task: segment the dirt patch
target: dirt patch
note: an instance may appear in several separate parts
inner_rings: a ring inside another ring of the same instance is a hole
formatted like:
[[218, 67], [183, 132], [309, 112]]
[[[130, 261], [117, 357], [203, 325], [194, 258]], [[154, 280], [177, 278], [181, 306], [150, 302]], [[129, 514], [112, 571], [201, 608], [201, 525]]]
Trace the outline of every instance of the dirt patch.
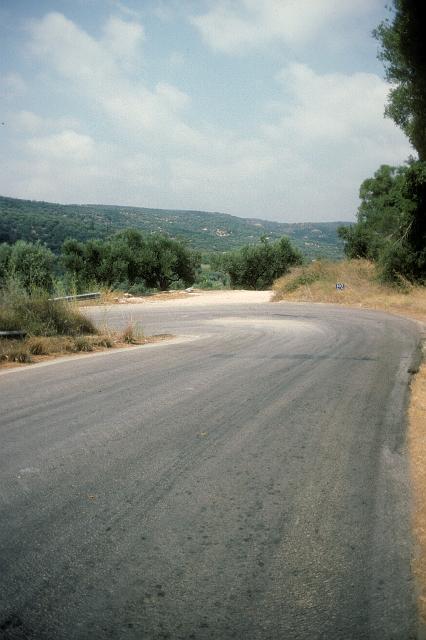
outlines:
[[[195, 289], [191, 292], [175, 292], [161, 293], [150, 296], [142, 297], [133, 297], [127, 298], [123, 304], [134, 305], [160, 304], [163, 306], [202, 306], [206, 304], [210, 305], [215, 304], [219, 305], [226, 304], [263, 304], [271, 301], [272, 291], [234, 290], [218, 290], [210, 291]], [[110, 301], [102, 305], [111, 305]], [[89, 306], [96, 306], [94, 303]]]
[[[409, 412], [409, 443], [410, 465], [413, 488], [414, 509], [413, 514], [413, 526], [415, 538], [417, 545], [416, 552], [413, 562], [413, 570], [417, 580], [419, 613], [422, 624], [426, 626], [426, 364], [424, 360], [411, 384], [411, 394]], [[426, 357], [426, 342], [423, 349], [424, 355]]]

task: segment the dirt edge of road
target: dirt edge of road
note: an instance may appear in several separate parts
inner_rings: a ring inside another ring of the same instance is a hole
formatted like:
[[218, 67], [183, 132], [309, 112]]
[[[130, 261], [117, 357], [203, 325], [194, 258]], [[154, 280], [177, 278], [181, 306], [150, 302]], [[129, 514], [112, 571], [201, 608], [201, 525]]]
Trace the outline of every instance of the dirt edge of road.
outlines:
[[413, 572], [417, 582], [418, 610], [421, 625], [423, 629], [422, 638], [426, 637], [426, 495], [425, 491], [426, 485], [426, 340], [424, 338], [422, 346], [418, 371], [414, 373], [411, 382], [408, 414], [409, 418], [408, 443], [413, 500], [412, 525], [416, 546], [413, 561]]

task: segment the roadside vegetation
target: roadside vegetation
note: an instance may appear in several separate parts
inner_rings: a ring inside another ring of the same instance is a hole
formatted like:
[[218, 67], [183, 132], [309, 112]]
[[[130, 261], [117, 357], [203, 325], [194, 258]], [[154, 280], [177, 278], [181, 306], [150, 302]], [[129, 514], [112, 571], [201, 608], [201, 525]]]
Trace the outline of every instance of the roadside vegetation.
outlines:
[[393, 20], [384, 20], [373, 33], [380, 45], [379, 58], [384, 64], [386, 78], [391, 84], [384, 115], [391, 118], [405, 133], [418, 156], [409, 158], [405, 166], [397, 167], [381, 166], [375, 175], [362, 183], [360, 190], [361, 205], [358, 211], [357, 223], [351, 227], [341, 228], [339, 234], [346, 243], [345, 251], [348, 258], [369, 258], [377, 263], [382, 278], [393, 282], [402, 276], [411, 282], [426, 283], [426, 48], [424, 36], [425, 5], [411, 0], [394, 0]]
[[[30, 292], [16, 279], [11, 279], [0, 288], [0, 331], [10, 335], [0, 335], [0, 367], [14, 363], [29, 363], [41, 360], [48, 356], [53, 356], [98, 351], [116, 347], [141, 344], [166, 338], [167, 336], [155, 336], [145, 337], [141, 328], [136, 324], [131, 322], [120, 332], [112, 331], [107, 328], [99, 329], [79, 308], [77, 303], [51, 299], [46, 291], [34, 288]], [[18, 336], [9, 333], [18, 331]]]
[[257, 245], [247, 245], [236, 251], [228, 253], [216, 258], [215, 262], [216, 268], [228, 275], [231, 288], [241, 288], [261, 290], [268, 289], [276, 278], [286, 273], [292, 265], [303, 263], [303, 257], [298, 250], [294, 248], [288, 238], [284, 237], [277, 241], [271, 242], [264, 236]]
[[[415, 319], [426, 321], [426, 287], [414, 284], [400, 276], [395, 283], [382, 282], [380, 270], [374, 262], [364, 259], [353, 259], [338, 262], [318, 261], [291, 269], [289, 273], [275, 281], [273, 288], [274, 293], [273, 301], [286, 301], [334, 303], [351, 306], [379, 309], [408, 316]], [[344, 286], [336, 289], [336, 284]]]

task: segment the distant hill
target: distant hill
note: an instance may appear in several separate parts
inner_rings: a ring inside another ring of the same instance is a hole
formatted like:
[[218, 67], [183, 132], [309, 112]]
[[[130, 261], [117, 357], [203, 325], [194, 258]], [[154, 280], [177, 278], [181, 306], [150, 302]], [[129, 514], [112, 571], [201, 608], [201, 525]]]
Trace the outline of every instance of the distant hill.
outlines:
[[337, 222], [315, 223], [282, 223], [258, 219], [242, 218], [226, 214], [200, 211], [169, 210], [122, 206], [100, 205], [66, 205], [18, 199], [0, 196], [0, 242], [12, 243], [19, 239], [43, 242], [57, 254], [65, 238], [84, 240], [95, 238], [106, 238], [116, 231], [126, 228], [134, 228], [148, 233], [161, 232], [171, 237], [183, 239], [193, 248], [202, 251], [227, 251], [257, 242], [263, 234], [272, 240], [285, 235], [309, 258], [322, 256], [332, 259], [341, 258], [343, 254], [343, 245], [336, 232], [338, 225], [349, 223]]

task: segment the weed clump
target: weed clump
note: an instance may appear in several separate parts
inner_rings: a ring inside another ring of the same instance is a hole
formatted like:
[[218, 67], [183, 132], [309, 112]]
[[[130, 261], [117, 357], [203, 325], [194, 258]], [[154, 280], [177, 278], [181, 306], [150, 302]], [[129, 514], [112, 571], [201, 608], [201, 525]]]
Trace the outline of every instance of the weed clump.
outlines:
[[0, 290], [0, 331], [20, 331], [25, 336], [20, 339], [13, 337], [0, 337], [0, 364], [18, 363], [27, 363], [42, 357], [70, 353], [83, 353], [112, 348], [118, 343], [141, 344], [146, 340], [138, 323], [130, 322], [121, 333], [110, 332], [106, 329], [100, 330], [80, 311], [76, 303], [49, 299], [47, 294], [39, 291], [28, 293], [16, 284], [12, 283]]
[[131, 344], [137, 344], [141, 342], [144, 337], [142, 329], [137, 325], [139, 324], [130, 321], [121, 334], [120, 338], [124, 343]]
[[96, 334], [97, 330], [92, 321], [79, 311], [78, 307], [71, 303], [63, 301], [55, 301], [48, 298], [48, 294], [41, 292], [28, 293], [13, 287], [0, 290], [0, 330], [6, 331], [17, 330], [24, 331], [31, 336], [53, 336], [57, 335], [74, 336], [85, 334]]
[[74, 338], [74, 350], [78, 352], [90, 352], [94, 350], [93, 343], [85, 336], [78, 336]]
[[9, 341], [0, 341], [0, 362], [6, 363], [9, 362], [28, 363], [32, 362], [31, 352], [25, 342], [23, 343], [20, 341], [14, 340]]

